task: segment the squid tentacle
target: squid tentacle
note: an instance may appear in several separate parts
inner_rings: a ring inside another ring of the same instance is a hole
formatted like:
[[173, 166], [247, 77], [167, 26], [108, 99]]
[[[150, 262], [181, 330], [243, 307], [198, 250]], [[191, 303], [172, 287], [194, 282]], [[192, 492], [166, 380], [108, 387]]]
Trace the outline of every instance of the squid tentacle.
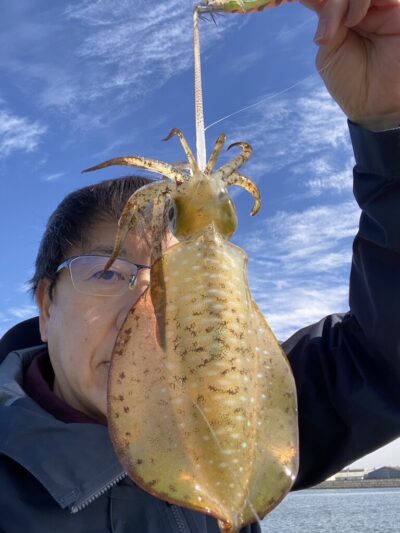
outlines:
[[242, 187], [252, 195], [254, 199], [254, 204], [252, 209], [250, 213], [252, 216], [256, 215], [259, 211], [261, 207], [261, 195], [259, 189], [255, 183], [247, 177], [237, 172], [233, 172], [233, 173], [226, 177], [222, 181], [227, 185], [233, 185]]
[[120, 252], [126, 237], [130, 229], [135, 226], [138, 215], [142, 215], [148, 204], [152, 202], [157, 203], [158, 200], [169, 195], [176, 189], [176, 185], [169, 181], [165, 180], [148, 184], [135, 191], [130, 197], [125, 205], [118, 222], [118, 227], [116, 235], [114, 247], [110, 258], [104, 268], [104, 273], [108, 270], [118, 256]]
[[239, 168], [251, 157], [252, 153], [252, 147], [248, 143], [242, 142], [232, 143], [228, 148], [228, 150], [234, 147], [238, 146], [242, 147], [242, 153], [230, 162], [222, 166], [214, 175], [215, 179], [224, 179], [235, 171]]
[[191, 175], [192, 177], [192, 169], [188, 161], [177, 161], [177, 162], [170, 163], [172, 167], [177, 170], [183, 174], [187, 177], [187, 180]]
[[211, 155], [207, 163], [207, 165], [205, 169], [204, 174], [207, 175], [211, 174], [214, 169], [216, 163], [226, 140], [226, 136], [223, 132], [217, 139], [217, 140], [215, 144]]
[[173, 128], [167, 136], [167, 137], [162, 140], [166, 141], [170, 140], [173, 136], [178, 136], [179, 139], [186, 155], [193, 171], [199, 171], [198, 167], [197, 162], [186, 140], [181, 131], [177, 128]]
[[163, 243], [165, 235], [165, 230], [168, 226], [168, 200], [161, 194], [153, 200], [153, 206], [151, 224], [151, 249], [150, 264], [152, 265], [163, 255]]
[[111, 159], [82, 171], [82, 173], [94, 171], [116, 165], [136, 167], [141, 169], [148, 170], [151, 172], [162, 175], [178, 184], [183, 183], [186, 179], [185, 175], [175, 169], [172, 165], [156, 160], [133, 156], [126, 157], [122, 157]]

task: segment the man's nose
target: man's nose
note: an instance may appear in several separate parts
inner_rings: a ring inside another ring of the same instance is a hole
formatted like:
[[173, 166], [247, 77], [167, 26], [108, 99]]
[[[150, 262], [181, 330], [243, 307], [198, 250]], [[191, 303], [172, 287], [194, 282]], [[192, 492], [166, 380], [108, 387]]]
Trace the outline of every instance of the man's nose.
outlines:
[[121, 329], [124, 322], [130, 310], [132, 309], [148, 287], [149, 285], [149, 279], [148, 272], [145, 272], [143, 275], [139, 275], [134, 284], [133, 288], [128, 290], [124, 296], [124, 300], [118, 313], [116, 319], [116, 327], [118, 331]]
[[115, 325], [118, 332], [121, 329], [124, 322], [132, 306], [133, 305], [126, 305], [122, 306], [118, 314], [115, 323]]

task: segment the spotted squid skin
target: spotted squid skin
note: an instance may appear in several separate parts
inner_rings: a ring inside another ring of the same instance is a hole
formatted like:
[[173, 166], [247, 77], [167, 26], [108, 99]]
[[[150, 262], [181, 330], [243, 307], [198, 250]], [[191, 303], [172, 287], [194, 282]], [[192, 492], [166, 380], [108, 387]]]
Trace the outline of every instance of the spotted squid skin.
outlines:
[[130, 312], [122, 329], [115, 347], [110, 375], [119, 376], [109, 382], [109, 427], [119, 455], [128, 471], [139, 485], [156, 496], [176, 504], [209, 513], [220, 520], [221, 530], [233, 532], [263, 516], [276, 506], [291, 487], [297, 472], [297, 409], [294, 382], [287, 359], [250, 294], [246, 278], [247, 257], [242, 250], [225, 240], [211, 226], [201, 236], [170, 247], [152, 268], [150, 289]]
[[[227, 190], [228, 184], [245, 188], [254, 197], [253, 216], [260, 208], [260, 193], [255, 183], [236, 171], [251, 157], [252, 147], [243, 141], [232, 145], [242, 149], [240, 154], [214, 172], [214, 167], [225, 140], [225, 134], [219, 136], [204, 172], [200, 170], [182, 133], [175, 127], [167, 137], [178, 137], [188, 158], [191, 173], [182, 173], [172, 166], [159, 161], [133, 156], [112, 159], [88, 170], [94, 170], [117, 164], [145, 168], [163, 175], [163, 179], [145, 186], [135, 192], [128, 201], [120, 218], [114, 249], [108, 267], [118, 255], [126, 235], [152, 205], [151, 234], [155, 236], [151, 248], [151, 266], [150, 285], [131, 309], [118, 335], [112, 356], [108, 385], [108, 419], [111, 438], [119, 458], [131, 478], [146, 491], [167, 501], [213, 515], [218, 521], [221, 532], [236, 533], [245, 525], [265, 516], [288, 492], [296, 476], [298, 440], [296, 394], [294, 380], [286, 357], [250, 294], [246, 275], [247, 257], [243, 251], [228, 241], [238, 225], [235, 208]], [[167, 214], [171, 201], [174, 206], [172, 230], [179, 243], [164, 250], [162, 245]]]
[[263, 9], [278, 7], [284, 4], [293, 2], [297, 0], [204, 0], [200, 3], [199, 10], [202, 11], [219, 12], [219, 11], [227, 13], [240, 13], [244, 14], [254, 12], [265, 10]]

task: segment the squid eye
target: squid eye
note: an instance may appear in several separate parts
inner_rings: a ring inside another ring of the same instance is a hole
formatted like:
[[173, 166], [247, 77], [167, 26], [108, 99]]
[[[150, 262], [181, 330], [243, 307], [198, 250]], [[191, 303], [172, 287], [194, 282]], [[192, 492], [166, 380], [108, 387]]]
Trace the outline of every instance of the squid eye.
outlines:
[[172, 222], [175, 218], [175, 210], [174, 206], [171, 206], [168, 212], [168, 218], [169, 222]]
[[171, 205], [168, 210], [167, 216], [168, 220], [168, 226], [171, 232], [174, 233], [176, 225], [176, 210], [175, 205]]

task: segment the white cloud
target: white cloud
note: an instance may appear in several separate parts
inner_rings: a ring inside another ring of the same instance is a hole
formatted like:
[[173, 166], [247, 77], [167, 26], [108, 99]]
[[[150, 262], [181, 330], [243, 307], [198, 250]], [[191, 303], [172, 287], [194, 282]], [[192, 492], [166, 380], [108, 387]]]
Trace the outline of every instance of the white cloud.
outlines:
[[21, 305], [23, 306], [9, 308], [6, 312], [6, 314], [10, 316], [12, 318], [16, 318], [20, 320], [24, 320], [37, 315], [37, 310], [36, 306], [32, 305]]
[[327, 286], [327, 283], [322, 282], [309, 281], [300, 286], [293, 285], [289, 290], [281, 291], [279, 296], [277, 291], [272, 293], [271, 298], [266, 297], [256, 300], [260, 307], [266, 309], [265, 314], [266, 318], [280, 340], [285, 340], [292, 334], [303, 327], [309, 325], [334, 312], [345, 312], [348, 308], [348, 289], [347, 285], [342, 284], [332, 287]]
[[15, 306], [8, 308], [4, 308], [3, 311], [0, 311], [0, 338], [15, 324], [24, 320], [38, 315], [37, 307], [33, 305], [25, 304], [27, 305]]
[[[27, 281], [20, 283], [17, 287], [17, 291], [20, 293], [24, 293], [24, 294], [29, 292], [30, 290], [30, 285], [28, 281]], [[33, 272], [32, 273], [33, 275]]]
[[322, 191], [339, 192], [351, 189], [351, 175], [348, 164], [352, 154], [346, 119], [316, 76], [304, 82], [304, 95], [299, 97], [288, 93], [283, 96], [273, 94], [260, 99], [259, 103], [241, 114], [236, 114], [233, 120], [227, 118], [227, 124], [222, 127], [229, 132], [229, 142], [244, 140], [250, 143], [254, 149], [254, 156], [246, 166], [244, 171], [246, 175], [255, 177], [272, 175], [285, 170], [287, 175], [298, 182], [300, 176], [307, 188], [302, 188], [302, 193], [315, 194]]
[[[90, 29], [77, 51], [81, 59], [101, 66], [94, 71], [95, 83], [86, 85], [86, 93], [80, 97], [93, 100], [113, 89], [118, 89], [119, 99], [124, 100], [125, 96], [136, 99], [159, 88], [170, 78], [178, 75], [193, 64], [192, 53], [188, 53], [192, 47], [192, 13], [187, 4], [179, 0], [166, 0], [149, 6], [149, 2], [127, 0], [112, 4], [103, 0], [81, 2], [77, 5], [70, 5], [65, 11], [65, 15], [79, 24]], [[235, 22], [228, 18], [222, 20], [217, 27], [211, 24], [202, 26], [203, 51], [213, 45], [227, 27]]]
[[378, 468], [382, 466], [400, 466], [400, 439], [396, 439], [387, 445], [372, 453], [365, 456], [357, 461], [351, 465], [351, 467], [358, 468], [367, 468], [369, 469]]
[[46, 132], [47, 128], [37, 121], [33, 122], [25, 117], [18, 116], [3, 109], [0, 112], [0, 158], [4, 158], [16, 151], [32, 152], [37, 147], [43, 136]]
[[327, 191], [336, 193], [351, 192], [352, 188], [352, 182], [349, 170], [354, 164], [353, 156], [346, 161], [341, 161], [337, 167], [337, 163], [330, 161], [330, 155], [327, 154], [323, 157], [318, 157], [307, 162], [303, 165], [296, 168], [295, 173], [300, 176], [307, 176], [308, 178], [305, 182], [305, 186], [309, 191], [311, 196], [318, 196]]
[[297, 268], [297, 264], [293, 267], [292, 262], [307, 259], [308, 264], [301, 268], [313, 269], [309, 263], [316, 255], [318, 259], [321, 252], [327, 252], [331, 249], [333, 244], [337, 245], [341, 240], [354, 236], [359, 214], [356, 204], [352, 202], [347, 202], [339, 205], [312, 207], [304, 211], [291, 213], [283, 211], [278, 213], [270, 220], [265, 221], [266, 229], [272, 234], [274, 242], [272, 243], [276, 256], [286, 262], [286, 269]]
[[[8, 14], [13, 24], [0, 35], [0, 64], [19, 91], [27, 96], [34, 106], [38, 106], [47, 113], [60, 112], [79, 130], [107, 128], [118, 119], [125, 117], [143, 104], [143, 97], [156, 91], [172, 78], [178, 76], [191, 67], [193, 62], [192, 3], [180, 0], [165, 0], [151, 3], [143, 0], [122, 0], [112, 3], [101, 0], [84, 0], [62, 6], [54, 19], [48, 11], [43, 17], [22, 17], [17, 14]], [[203, 58], [222, 36], [227, 28], [240, 25], [241, 17], [221, 17], [216, 26], [212, 23], [202, 25], [202, 46]]]
[[304, 32], [306, 27], [308, 31], [308, 26], [315, 24], [316, 20], [316, 16], [312, 16], [307, 18], [300, 23], [294, 26], [289, 27], [286, 25], [279, 29], [279, 31], [275, 38], [276, 44], [282, 46], [291, 43], [297, 39], [300, 34]]
[[43, 181], [48, 181], [46, 182], [55, 181], [57, 180], [66, 174], [63, 172], [58, 172], [60, 173], [55, 173], [47, 175], [43, 177], [42, 178]]
[[[248, 236], [239, 234], [235, 241], [249, 254], [249, 279], [254, 297], [279, 338], [283, 340], [300, 328], [312, 323], [333, 312], [344, 312], [348, 310], [348, 282], [351, 259], [351, 244], [357, 230], [359, 211], [355, 201], [351, 200], [353, 160], [346, 119], [316, 76], [305, 82], [301, 97], [289, 93], [266, 96], [259, 104], [227, 121], [223, 128], [230, 132], [229, 142], [245, 140], [254, 147], [254, 156], [243, 170], [244, 174], [259, 182], [263, 192], [279, 183], [279, 207], [276, 198], [272, 206], [267, 197], [264, 202], [269, 205], [270, 218], [258, 221], [258, 229]], [[309, 206], [310, 200], [321, 204]]]
[[351, 241], [356, 233], [359, 213], [356, 203], [345, 202], [337, 205], [311, 207], [300, 212], [281, 211], [269, 220], [262, 221], [261, 228], [249, 237], [238, 238], [239, 244], [250, 255], [249, 276], [251, 289], [255, 299], [279, 338], [283, 340], [300, 328], [312, 323], [333, 312], [345, 312], [348, 308], [348, 279], [351, 260]]
[[239, 57], [234, 56], [226, 58], [225, 63], [220, 67], [227, 73], [233, 73], [237, 76], [243, 75], [246, 71], [254, 67], [259, 61], [263, 59], [265, 52], [262, 48], [254, 49], [246, 53], [241, 54]]

